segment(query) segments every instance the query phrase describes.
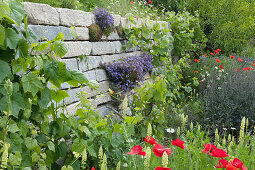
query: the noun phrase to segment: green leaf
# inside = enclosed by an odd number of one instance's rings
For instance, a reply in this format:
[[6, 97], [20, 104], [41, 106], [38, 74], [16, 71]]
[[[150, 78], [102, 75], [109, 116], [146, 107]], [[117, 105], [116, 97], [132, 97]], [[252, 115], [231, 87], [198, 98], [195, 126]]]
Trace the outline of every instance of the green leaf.
[[11, 97], [11, 105], [12, 115], [17, 118], [18, 118], [19, 111], [24, 109], [24, 99], [22, 95], [20, 94], [22, 93], [14, 93]]
[[44, 160], [40, 159], [38, 163], [39, 169], [42, 170], [47, 170], [46, 164]]
[[62, 100], [67, 97], [70, 97], [66, 91], [62, 90], [58, 90], [56, 91], [52, 90], [51, 93], [52, 91], [51, 95], [52, 93], [52, 99], [58, 103]]
[[112, 135], [111, 144], [114, 148], [116, 148], [122, 144], [123, 142], [124, 144], [124, 137], [119, 133], [114, 134]]
[[66, 143], [62, 142], [56, 147], [56, 155], [60, 155], [58, 156], [64, 158], [66, 155], [68, 147]]
[[17, 50], [16, 54], [15, 59], [18, 59], [20, 57], [27, 57], [28, 56], [28, 52], [29, 46], [25, 40], [21, 39], [18, 44]]
[[6, 126], [6, 122], [8, 121], [8, 117], [6, 116], [2, 116], [4, 117], [0, 117], [0, 127], [2, 128]]
[[192, 89], [189, 85], [188, 87], [185, 87], [185, 91], [188, 93], [189, 93], [193, 90]]
[[31, 150], [37, 147], [37, 140], [35, 139], [30, 138], [32, 137], [27, 137], [26, 139], [25, 137], [24, 143], [29, 150]]
[[35, 96], [37, 92], [43, 88], [43, 86], [41, 82], [35, 74], [31, 73], [30, 73], [27, 75], [23, 76], [21, 80], [23, 85], [24, 92], [31, 92], [33, 96]]
[[16, 49], [17, 46], [19, 41], [21, 38], [15, 30], [10, 28], [8, 28], [5, 30], [6, 36], [6, 45], [11, 49]]
[[68, 51], [67, 47], [65, 45], [62, 41], [56, 41], [52, 44], [51, 49], [56, 52], [59, 57], [63, 57]]
[[44, 42], [40, 42], [37, 46], [37, 50], [40, 52], [44, 51], [49, 45], [50, 45], [51, 41], [46, 41]]
[[0, 27], [0, 47], [3, 46], [4, 46], [5, 38], [5, 29], [1, 24]]
[[73, 152], [77, 152], [81, 154], [84, 150], [85, 148], [89, 148], [86, 146], [88, 146], [86, 140], [82, 139], [79, 140], [78, 138], [73, 141], [72, 150]]
[[77, 70], [70, 70], [72, 71], [67, 71], [67, 74], [68, 76], [71, 80], [67, 82], [71, 85], [77, 87], [79, 82], [81, 84], [87, 83], [89, 82], [85, 75], [81, 72]]
[[65, 35], [61, 32], [52, 40], [55, 41], [59, 41], [64, 39]]
[[11, 69], [8, 63], [2, 60], [0, 60], [0, 82], [1, 84], [3, 80], [11, 75]]
[[99, 88], [99, 83], [97, 81], [93, 80], [89, 80], [88, 84], [87, 82], [87, 87], [88, 85], [91, 89], [95, 89]]
[[5, 17], [10, 15], [10, 11], [11, 11], [9, 6], [7, 2], [4, 1], [0, 3], [0, 20]]
[[73, 167], [69, 165], [67, 167], [65, 166], [62, 167], [61, 170], [73, 170]]
[[53, 142], [49, 141], [48, 143], [47, 141], [47, 145], [49, 149], [50, 150], [54, 152], [55, 152], [55, 146]]
[[89, 129], [85, 126], [79, 125], [78, 129], [86, 134], [90, 137], [91, 135], [91, 133]]
[[9, 121], [8, 130], [9, 132], [14, 133], [20, 131], [19, 127], [18, 127], [16, 122], [12, 120]]
[[42, 108], [47, 109], [47, 106], [52, 99], [51, 90], [47, 87], [45, 87], [41, 98], [38, 100], [38, 103]]
[[136, 124], [137, 122], [137, 121], [136, 117], [132, 117], [128, 116], [125, 118], [125, 122], [129, 123], [130, 124]]
[[16, 60], [12, 60], [12, 65], [11, 63], [13, 74], [15, 74], [19, 72], [25, 73], [27, 69], [28, 65], [28, 64], [24, 58], [19, 58]]
[[15, 166], [16, 165], [20, 165], [22, 160], [21, 153], [19, 152], [17, 152], [14, 154], [11, 153], [9, 159], [9, 160], [11, 164], [11, 165]]
[[51, 62], [50, 61], [46, 61], [43, 66], [43, 67], [46, 77], [50, 78], [51, 81], [54, 85], [55, 80], [56, 81], [58, 77], [58, 61], [57, 63], [56, 59], [53, 58]]
[[25, 138], [26, 137], [28, 132], [29, 132], [29, 126], [27, 122], [23, 119], [18, 123], [18, 127], [20, 128], [20, 134]]
[[35, 151], [32, 155], [32, 162], [38, 162], [40, 158], [40, 157]]
[[114, 133], [119, 132], [121, 133], [122, 132], [121, 125], [119, 124], [114, 124], [114, 130], [113, 131]]
[[23, 18], [25, 14], [24, 10], [23, 3], [16, 1], [11, 1], [10, 3], [10, 7], [11, 11], [10, 16], [15, 22], [19, 24], [21, 23]]
[[[96, 158], [97, 157], [97, 153], [95, 151], [93, 147], [93, 145], [89, 147], [88, 148], [88, 153], [92, 156]], [[85, 149], [84, 147], [83, 150]]]

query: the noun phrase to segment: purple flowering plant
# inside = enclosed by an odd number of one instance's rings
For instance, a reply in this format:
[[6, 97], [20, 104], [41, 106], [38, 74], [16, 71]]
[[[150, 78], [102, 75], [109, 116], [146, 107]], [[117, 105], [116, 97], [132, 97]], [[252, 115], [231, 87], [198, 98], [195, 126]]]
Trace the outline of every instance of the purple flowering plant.
[[143, 80], [144, 80], [144, 75], [150, 71], [153, 67], [152, 63], [153, 59], [152, 55], [145, 53], [138, 56], [134, 56], [128, 57], [121, 61], [116, 61], [112, 63], [106, 64], [101, 64], [101, 65], [106, 71], [110, 79], [116, 87], [125, 92], [129, 90], [134, 88], [137, 84], [139, 82]]
[[94, 14], [96, 18], [96, 23], [101, 29], [106, 36], [109, 36], [114, 30], [114, 19], [112, 15], [112, 14], [109, 13], [106, 9], [102, 8], [95, 8], [93, 11]]

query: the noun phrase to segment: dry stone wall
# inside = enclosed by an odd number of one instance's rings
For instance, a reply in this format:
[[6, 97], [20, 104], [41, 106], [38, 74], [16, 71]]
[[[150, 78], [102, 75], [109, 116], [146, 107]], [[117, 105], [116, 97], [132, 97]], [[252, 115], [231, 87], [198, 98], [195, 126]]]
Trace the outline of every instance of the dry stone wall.
[[[88, 87], [75, 88], [66, 83], [62, 84], [61, 88], [66, 90], [70, 96], [64, 102], [67, 106], [68, 113], [74, 114], [79, 103], [79, 99], [76, 94], [82, 91], [87, 93], [90, 100], [101, 115], [107, 114], [111, 112], [111, 105], [112, 97], [107, 93], [110, 84], [106, 72], [99, 67], [100, 62], [105, 63], [112, 62], [116, 60], [130, 56], [142, 54], [141, 53], [138, 48], [133, 49], [129, 49], [125, 51], [122, 50], [122, 46], [125, 42], [115, 31], [108, 37], [103, 36], [102, 42], [89, 42], [89, 32], [88, 27], [95, 22], [95, 16], [90, 12], [60, 8], [54, 8], [48, 5], [28, 2], [24, 2], [24, 8], [28, 15], [29, 27], [36, 33], [38, 40], [43, 41], [46, 39], [50, 40], [54, 39], [61, 31], [65, 36], [65, 40], [64, 42], [68, 49], [68, 53], [59, 60], [62, 62], [66, 63], [67, 69], [73, 69], [80, 70], [90, 80], [96, 80], [99, 84], [99, 89], [93, 91]], [[114, 25], [119, 26], [120, 25], [124, 27], [131, 28], [134, 26], [138, 26], [145, 22], [150, 24], [151, 26], [156, 23], [155, 21], [136, 19], [137, 25], [132, 24], [127, 18], [124, 18], [118, 15], [114, 15]], [[71, 35], [71, 26], [75, 26], [75, 30], [77, 34], [76, 38]], [[85, 60], [80, 60], [78, 56], [83, 55], [87, 56]], [[165, 22], [159, 22], [161, 25]]]

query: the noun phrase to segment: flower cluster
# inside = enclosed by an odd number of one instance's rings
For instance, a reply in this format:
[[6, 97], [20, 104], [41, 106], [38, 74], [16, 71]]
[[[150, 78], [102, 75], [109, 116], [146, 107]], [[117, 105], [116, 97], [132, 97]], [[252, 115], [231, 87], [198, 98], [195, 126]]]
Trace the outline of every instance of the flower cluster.
[[143, 80], [144, 79], [144, 75], [148, 72], [153, 68], [152, 62], [153, 58], [152, 55], [150, 55], [146, 53], [143, 54], [139, 56], [134, 56], [128, 57], [122, 61], [116, 61], [112, 63], [108, 64], [101, 64], [102, 67], [107, 71], [109, 78], [117, 87], [125, 92], [135, 87], [137, 83], [138, 82]]
[[[144, 138], [143, 140], [147, 142], [149, 144], [154, 145], [153, 148], [153, 153], [158, 157], [163, 157], [161, 162], [165, 162], [163, 161], [164, 159], [168, 160], [168, 157], [172, 152], [171, 148], [165, 148], [160, 144], [158, 144], [154, 138], [150, 136], [146, 136], [145, 140]], [[138, 145], [137, 145], [133, 147], [130, 152], [127, 152], [127, 154], [134, 155], [139, 155], [146, 156], [146, 154], [146, 153], [146, 152], [141, 151], [143, 150], [142, 146]], [[183, 144], [186, 142], [179, 140], [181, 139], [171, 140], [172, 145], [180, 147], [181, 149], [185, 149], [187, 147]], [[155, 170], [172, 170], [169, 168], [165, 167], [156, 167]], [[167, 166], [167, 160], [166, 163], [163, 163], [163, 165], [163, 166]], [[149, 154], [151, 153], [147, 153]]]
[[107, 36], [111, 35], [109, 34], [114, 31], [114, 19], [113, 17], [106, 9], [102, 8], [95, 8], [93, 11], [93, 12], [95, 15], [96, 19], [96, 23], [102, 30], [105, 35]]

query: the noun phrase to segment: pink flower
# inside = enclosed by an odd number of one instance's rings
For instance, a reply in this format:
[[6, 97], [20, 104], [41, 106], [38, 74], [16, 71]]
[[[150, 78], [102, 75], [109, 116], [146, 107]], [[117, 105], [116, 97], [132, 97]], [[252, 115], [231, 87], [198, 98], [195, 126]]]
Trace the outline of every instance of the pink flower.
[[131, 150], [131, 152], [127, 152], [127, 154], [136, 155], [138, 154], [143, 156], [147, 155], [145, 154], [147, 153], [142, 151], [142, 146], [138, 145], [134, 146]]
[[159, 157], [162, 157], [164, 152], [166, 152], [168, 156], [171, 154], [171, 148], [165, 148], [160, 144], [156, 144], [155, 146], [154, 144], [153, 150], [154, 154]]
[[177, 138], [176, 140], [172, 140], [171, 143], [176, 146], [181, 147], [179, 148], [183, 149], [187, 147], [183, 145], [185, 142], [180, 140], [180, 139]]
[[143, 140], [152, 145], [157, 144], [155, 139], [152, 137], [148, 136], [147, 135], [145, 139], [143, 139]]
[[131, 5], [135, 4], [133, 3], [135, 2], [131, 1]]

